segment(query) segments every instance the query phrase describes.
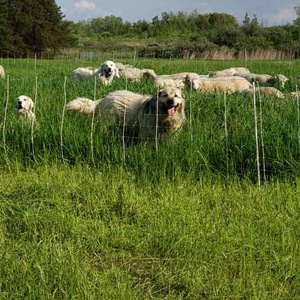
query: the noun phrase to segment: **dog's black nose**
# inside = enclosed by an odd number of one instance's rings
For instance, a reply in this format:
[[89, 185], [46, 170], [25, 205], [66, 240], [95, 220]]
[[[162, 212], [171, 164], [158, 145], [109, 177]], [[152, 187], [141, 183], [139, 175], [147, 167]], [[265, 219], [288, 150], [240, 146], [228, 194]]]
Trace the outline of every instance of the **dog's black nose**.
[[168, 99], [167, 102], [167, 106], [172, 107], [174, 106], [174, 99]]
[[111, 72], [111, 68], [108, 68], [108, 71]]

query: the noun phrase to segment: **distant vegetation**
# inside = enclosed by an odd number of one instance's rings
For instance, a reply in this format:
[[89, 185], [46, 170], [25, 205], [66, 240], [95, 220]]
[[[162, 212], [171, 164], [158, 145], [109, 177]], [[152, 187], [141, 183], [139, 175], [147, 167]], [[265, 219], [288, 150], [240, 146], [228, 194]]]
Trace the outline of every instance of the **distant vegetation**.
[[13, 54], [19, 56], [23, 53], [29, 52], [43, 52], [51, 50], [55, 53], [58, 49], [71, 47], [86, 48], [94, 48], [100, 50], [127, 48], [137, 48], [142, 56], [165, 57], [173, 55], [179, 57], [199, 57], [198, 53], [206, 51], [220, 51], [234, 56], [246, 49], [249, 52], [266, 50], [288, 52], [289, 56], [297, 58], [300, 56], [300, 7], [294, 7], [298, 16], [293, 23], [288, 25], [267, 27], [266, 24], [260, 23], [255, 15], [250, 17], [247, 12], [241, 25], [234, 16], [223, 13], [200, 14], [195, 11], [189, 14], [182, 12], [173, 13], [163, 12], [161, 17], [156, 16], [149, 22], [142, 20], [133, 23], [123, 21], [121, 17], [109, 16], [102, 18], [96, 18], [76, 23], [65, 20], [60, 8], [56, 4], [54, 0], [40, 0], [33, 2], [29, 0], [0, 0], [0, 50], [4, 55]]
[[[134, 23], [124, 22], [120, 17], [110, 16], [83, 21], [73, 24], [73, 33], [77, 38], [79, 46], [96, 46], [102, 48], [111, 45], [111, 41], [127, 41], [127, 45], [129, 40], [141, 40], [140, 46], [149, 44], [152, 45], [143, 51], [151, 55], [161, 57], [168, 56], [171, 51], [179, 56], [183, 49], [192, 49], [200, 52], [206, 50], [218, 50], [224, 48], [237, 52], [246, 50], [251, 51], [259, 49], [271, 49], [292, 52], [294, 56], [299, 57], [300, 51], [300, 18], [298, 17], [293, 24], [281, 26], [265, 27], [265, 24], [260, 24], [255, 14], [251, 19], [247, 13], [241, 26], [233, 15], [216, 13], [202, 14], [195, 12], [188, 14], [183, 12], [173, 13], [162, 12], [161, 18], [155, 16], [151, 22], [143, 21], [139, 21]], [[294, 9], [299, 16], [299, 7]]]

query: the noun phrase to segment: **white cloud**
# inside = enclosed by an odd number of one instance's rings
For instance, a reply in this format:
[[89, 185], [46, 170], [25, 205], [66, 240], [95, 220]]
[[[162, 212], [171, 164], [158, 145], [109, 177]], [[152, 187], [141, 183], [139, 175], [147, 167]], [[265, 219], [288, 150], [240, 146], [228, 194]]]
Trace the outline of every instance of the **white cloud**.
[[78, 1], [80, 2], [76, 2], [74, 6], [75, 8], [75, 10], [80, 11], [90, 11], [95, 9], [96, 7], [95, 3], [90, 1]]

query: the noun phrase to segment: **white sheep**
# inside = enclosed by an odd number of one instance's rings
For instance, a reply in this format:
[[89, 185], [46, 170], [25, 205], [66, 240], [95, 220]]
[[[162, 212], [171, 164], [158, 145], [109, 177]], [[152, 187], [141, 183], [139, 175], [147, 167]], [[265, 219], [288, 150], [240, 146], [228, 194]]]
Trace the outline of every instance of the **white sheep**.
[[232, 76], [224, 77], [217, 77], [213, 78], [209, 77], [199, 77], [199, 79], [194, 78], [193, 75], [191, 78], [188, 74], [186, 81], [187, 82], [192, 83], [192, 87], [194, 90], [206, 92], [226, 92], [230, 94], [239, 91], [250, 89], [252, 85], [245, 79], [241, 77]]
[[118, 63], [120, 77], [122, 78], [126, 78], [129, 82], [139, 82], [143, 79], [141, 78], [149, 78], [153, 80], [155, 80], [155, 79], [157, 76], [154, 71], [155, 70], [149, 69], [140, 69], [127, 65], [123, 65], [122, 67], [120, 63]]
[[232, 67], [224, 70], [218, 71], [216, 71], [211, 73], [212, 77], [221, 77], [232, 76], [236, 74], [237, 73], [250, 73], [250, 70], [248, 68], [242, 67]]
[[266, 74], [261, 74], [249, 73], [239, 72], [233, 75], [235, 76], [242, 77], [244, 78], [251, 83], [254, 81], [261, 84], [264, 84], [273, 79], [273, 76]]
[[[260, 88], [256, 88], [256, 92], [257, 92], [259, 96], [264, 97], [272, 97], [280, 99], [284, 99], [285, 98], [284, 94], [277, 89], [273, 87], [258, 87]], [[241, 91], [240, 91], [234, 94], [246, 94], [252, 97], [253, 97], [253, 88], [250, 89]]]
[[185, 81], [181, 78], [173, 78], [167, 75], [160, 75], [155, 78], [155, 84], [158, 89], [168, 88], [174, 88], [183, 89], [185, 85], [184, 82]]

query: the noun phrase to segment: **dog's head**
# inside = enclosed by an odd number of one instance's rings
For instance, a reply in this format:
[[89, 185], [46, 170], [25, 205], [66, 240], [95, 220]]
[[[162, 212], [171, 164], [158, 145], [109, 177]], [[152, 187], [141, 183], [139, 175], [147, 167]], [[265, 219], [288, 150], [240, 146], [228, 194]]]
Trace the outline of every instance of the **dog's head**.
[[106, 78], [108, 78], [114, 75], [116, 75], [117, 70], [118, 70], [115, 63], [112, 61], [105, 61], [101, 66], [100, 71], [100, 75]]
[[32, 111], [34, 107], [34, 104], [31, 98], [27, 96], [23, 95], [20, 95], [15, 101], [16, 108], [17, 108], [19, 113], [24, 113]]
[[181, 114], [184, 114], [185, 101], [183, 92], [179, 89], [175, 88], [166, 88], [161, 90], [160, 90], [158, 94], [158, 99], [159, 107], [162, 113], [166, 115], [170, 118], [177, 116]]

